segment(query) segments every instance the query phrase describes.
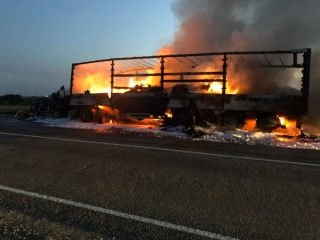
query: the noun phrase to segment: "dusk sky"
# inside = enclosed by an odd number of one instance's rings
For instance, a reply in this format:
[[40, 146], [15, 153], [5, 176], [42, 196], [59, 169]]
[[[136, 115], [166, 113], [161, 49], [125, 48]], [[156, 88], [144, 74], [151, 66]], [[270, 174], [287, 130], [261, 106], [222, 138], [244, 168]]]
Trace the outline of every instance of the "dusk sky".
[[71, 63], [116, 57], [123, 57], [147, 55], [151, 55], [165, 44], [170, 44], [174, 37], [174, 33], [178, 23], [171, 10], [172, 0], [122, 0], [118, 1], [110, 0], [97, 0], [91, 1], [83, 0], [0, 0], [0, 43], [1, 47], [0, 56], [0, 96], [6, 94], [20, 94], [24, 96], [50, 94], [56, 91], [63, 85], [69, 87], [70, 83]]
[[[249, 0], [91, 0], [0, 0], [0, 96], [6, 94], [20, 94], [24, 96], [36, 95], [41, 96], [55, 92], [63, 85], [69, 88], [72, 63], [112, 58], [153, 55], [165, 52], [178, 54], [203, 52], [285, 50], [305, 48], [312, 48], [310, 93], [309, 97], [315, 111], [320, 112], [320, 105], [315, 103], [320, 101], [320, 25], [320, 0], [267, 0], [263, 1]], [[244, 77], [246, 81], [238, 81], [242, 86], [250, 89], [271, 90], [284, 85], [301, 87], [301, 74], [286, 75], [281, 73], [277, 75], [264, 75], [263, 78], [269, 77], [270, 82], [254, 75], [246, 76], [239, 74], [235, 77]]]

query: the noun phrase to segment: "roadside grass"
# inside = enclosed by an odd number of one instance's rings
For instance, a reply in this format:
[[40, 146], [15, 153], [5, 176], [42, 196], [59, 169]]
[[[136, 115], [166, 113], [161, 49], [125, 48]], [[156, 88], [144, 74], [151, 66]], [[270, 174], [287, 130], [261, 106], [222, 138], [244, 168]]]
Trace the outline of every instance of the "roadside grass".
[[12, 105], [0, 105], [0, 114], [12, 114], [12, 115], [16, 114], [19, 110], [28, 111], [30, 110], [30, 106], [26, 106]]

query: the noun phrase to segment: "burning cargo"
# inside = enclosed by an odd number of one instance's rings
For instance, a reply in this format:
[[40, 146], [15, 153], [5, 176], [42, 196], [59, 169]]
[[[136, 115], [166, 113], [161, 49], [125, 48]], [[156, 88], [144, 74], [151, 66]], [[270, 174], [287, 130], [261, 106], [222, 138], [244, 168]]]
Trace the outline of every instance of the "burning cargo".
[[[308, 114], [308, 103], [311, 49], [310, 48], [279, 51], [228, 52], [166, 55], [106, 59], [88, 62], [76, 63], [72, 65], [70, 94], [71, 98], [70, 105], [83, 122], [98, 121], [102, 122], [102, 119], [120, 121], [125, 119], [152, 120], [159, 123], [170, 124], [189, 124], [210, 123], [219, 124], [228, 128], [242, 128], [248, 119], [255, 119], [257, 128], [264, 130], [271, 130], [278, 127], [284, 126], [283, 119], [290, 119], [296, 122], [297, 127], [301, 128], [301, 119]], [[281, 78], [291, 76], [296, 76], [292, 81], [296, 80], [297, 70], [302, 77], [300, 81], [302, 87], [300, 92], [295, 90], [284, 92], [285, 86], [281, 86]], [[293, 74], [287, 75], [288, 70], [293, 70]]]

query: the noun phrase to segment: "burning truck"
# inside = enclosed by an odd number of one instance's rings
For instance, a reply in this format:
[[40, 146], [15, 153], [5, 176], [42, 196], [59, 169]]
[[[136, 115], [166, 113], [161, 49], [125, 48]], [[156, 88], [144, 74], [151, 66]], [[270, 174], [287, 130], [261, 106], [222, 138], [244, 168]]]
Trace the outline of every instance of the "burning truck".
[[[189, 54], [173, 54], [150, 56], [105, 59], [72, 64], [70, 94], [70, 105], [73, 117], [78, 117], [84, 122], [106, 122], [132, 120], [153, 122], [157, 124], [218, 124], [226, 128], [243, 128], [249, 119], [254, 119], [256, 128], [263, 130], [270, 130], [280, 127], [285, 127], [285, 121], [294, 121], [297, 128], [301, 128], [302, 118], [308, 114], [308, 103], [310, 72], [311, 48], [289, 50], [273, 51], [217, 52]], [[300, 91], [292, 87], [280, 86], [284, 77], [290, 77], [302, 87]]]

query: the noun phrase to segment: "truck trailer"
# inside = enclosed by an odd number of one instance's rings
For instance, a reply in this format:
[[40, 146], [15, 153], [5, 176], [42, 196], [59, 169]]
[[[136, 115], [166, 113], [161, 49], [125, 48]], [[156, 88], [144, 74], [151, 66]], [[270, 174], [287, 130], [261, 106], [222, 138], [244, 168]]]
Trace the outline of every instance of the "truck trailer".
[[[212, 52], [208, 53], [162, 55], [105, 59], [72, 64], [70, 87], [70, 106], [73, 110], [73, 117], [79, 117], [83, 122], [124, 121], [128, 119], [139, 121], [146, 120], [159, 124], [169, 125], [174, 124], [218, 124], [227, 128], [242, 128], [248, 119], [255, 119], [257, 128], [263, 130], [271, 130], [278, 127], [284, 127], [283, 118], [289, 119], [296, 122], [296, 127], [301, 128], [302, 120], [308, 113], [308, 104], [311, 52], [310, 48], [272, 51]], [[288, 70], [294, 71], [294, 76], [301, 75], [298, 80], [301, 85], [300, 91], [290, 87], [287, 93], [279, 93], [279, 83], [284, 79], [269, 79], [280, 77], [276, 72], [283, 72]], [[271, 80], [276, 86], [274, 90], [264, 93], [262, 85]], [[238, 91], [238, 86], [243, 85], [246, 89], [248, 81], [251, 85], [251, 92], [247, 93]], [[232, 85], [233, 78], [238, 78], [237, 73], [243, 78]], [[261, 80], [251, 81], [250, 76], [260, 76]], [[219, 87], [216, 89], [210, 89], [214, 85]], [[248, 74], [244, 72], [254, 72], [254, 74]], [[130, 80], [133, 84], [129, 85]]]

